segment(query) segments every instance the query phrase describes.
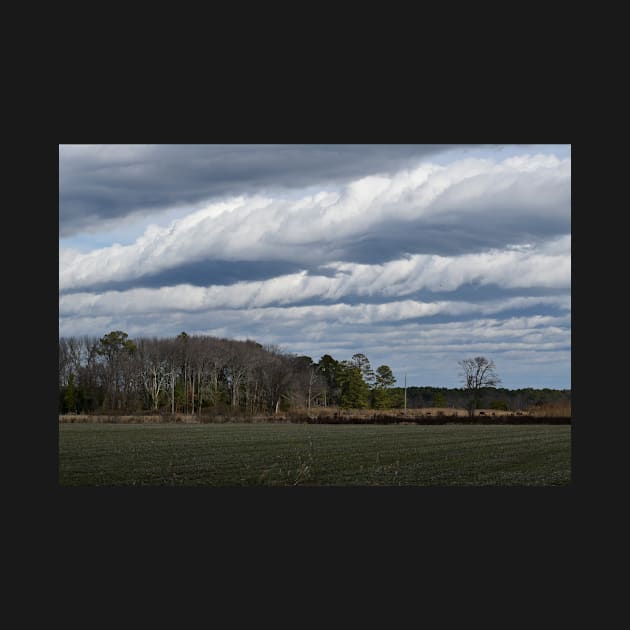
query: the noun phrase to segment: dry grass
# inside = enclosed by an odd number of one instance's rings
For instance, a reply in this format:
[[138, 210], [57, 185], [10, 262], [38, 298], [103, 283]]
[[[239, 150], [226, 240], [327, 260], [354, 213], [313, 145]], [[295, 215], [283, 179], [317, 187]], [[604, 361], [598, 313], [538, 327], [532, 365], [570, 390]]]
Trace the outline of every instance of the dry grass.
[[[134, 424], [138, 423], [147, 424], [173, 423], [196, 424], [237, 422], [246, 423], [264, 423], [305, 422], [315, 420], [325, 423], [328, 419], [337, 423], [347, 420], [351, 422], [361, 419], [371, 419], [385, 416], [389, 419], [396, 419], [401, 422], [412, 421], [418, 418], [468, 418], [468, 410], [461, 408], [444, 408], [428, 407], [416, 409], [343, 409], [336, 407], [314, 407], [310, 409], [303, 408], [294, 409], [288, 412], [281, 412], [277, 414], [260, 414], [252, 416], [238, 414], [208, 415], [196, 416], [185, 414], [108, 415], [67, 414], [59, 416], [59, 423]], [[489, 409], [480, 409], [475, 411], [475, 416], [503, 417], [517, 415], [542, 417], [553, 416], [570, 417], [570, 405], [567, 414], [566, 409], [548, 406], [536, 408], [535, 413], [523, 412], [501, 411]]]
[[59, 422], [70, 424], [92, 423], [101, 424], [169, 424], [173, 423], [190, 424], [224, 423], [229, 422], [250, 423], [287, 422], [287, 414], [269, 415], [257, 415], [253, 416], [243, 415], [196, 415], [177, 413], [176, 414], [130, 415], [82, 414], [69, 414], [59, 415]]
[[560, 401], [558, 402], [554, 402], [548, 403], [534, 407], [531, 407], [528, 411], [529, 415], [536, 417], [571, 417], [571, 403], [568, 401]]
[[[232, 413], [228, 410], [221, 414], [213, 413], [201, 416], [181, 413], [124, 415], [104, 414], [99, 415], [87, 414], [73, 414], [59, 415], [59, 423], [76, 423], [123, 424], [144, 423], [148, 424], [171, 423], [196, 424], [237, 422], [248, 423], [275, 422], [275, 423], [317, 420], [324, 423], [328, 418], [338, 423], [347, 420], [371, 419], [377, 416], [386, 416], [390, 418], [399, 418], [402, 423], [407, 419], [412, 421], [418, 418], [441, 418], [468, 417], [468, 411], [463, 408], [446, 408], [429, 407], [409, 409], [344, 409], [337, 407], [303, 407], [276, 414], [260, 414], [252, 416], [239, 413]], [[525, 416], [540, 418], [552, 417], [557, 418], [571, 418], [571, 401], [560, 401], [532, 407], [525, 411], [508, 411], [489, 409], [477, 409], [474, 416], [498, 417]]]
[[[189, 424], [218, 423], [228, 422], [236, 420], [247, 423], [272, 422], [285, 422], [296, 418], [313, 419], [317, 418], [321, 420], [346, 418], [351, 419], [370, 418], [376, 415], [398, 416], [402, 419], [407, 418], [411, 419], [430, 416], [437, 417], [464, 417], [469, 414], [465, 409], [457, 408], [437, 408], [431, 407], [416, 409], [342, 409], [338, 407], [314, 407], [309, 410], [305, 407], [275, 414], [261, 414], [250, 416], [238, 414], [231, 415], [227, 414], [195, 416], [188, 414], [152, 414], [141, 415], [71, 414], [59, 415], [59, 423], [117, 423], [121, 424], [142, 423], [184, 423]], [[490, 410], [485, 410], [485, 415], [511, 415], [511, 412], [494, 412]]]
[[198, 423], [198, 418], [183, 414], [153, 415], [105, 415], [68, 414], [64, 415], [59, 415], [59, 423], [88, 423], [111, 424], [132, 424], [145, 423], [149, 424], [162, 423], [185, 423], [189, 424]]
[[[291, 413], [312, 417], [318, 417], [322, 418], [339, 416], [343, 417], [354, 418], [370, 417], [374, 415], [382, 415], [406, 417], [411, 419], [421, 417], [433, 416], [456, 417], [468, 417], [468, 412], [465, 408], [435, 407], [428, 407], [408, 409], [397, 408], [393, 409], [343, 409], [336, 407], [328, 407], [324, 408], [316, 407], [310, 409], [304, 408], [296, 408]], [[499, 411], [492, 409], [477, 409], [474, 415], [499, 416], [528, 415], [527, 412]]]

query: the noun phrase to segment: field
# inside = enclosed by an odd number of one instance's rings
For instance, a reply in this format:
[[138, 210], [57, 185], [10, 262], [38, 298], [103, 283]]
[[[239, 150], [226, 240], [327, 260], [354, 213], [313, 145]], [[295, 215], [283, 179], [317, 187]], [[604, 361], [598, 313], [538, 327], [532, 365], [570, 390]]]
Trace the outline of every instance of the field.
[[533, 486], [566, 485], [571, 482], [571, 425], [404, 425], [229, 424], [59, 424], [59, 483], [64, 486], [292, 486], [296, 485], [325, 486]]

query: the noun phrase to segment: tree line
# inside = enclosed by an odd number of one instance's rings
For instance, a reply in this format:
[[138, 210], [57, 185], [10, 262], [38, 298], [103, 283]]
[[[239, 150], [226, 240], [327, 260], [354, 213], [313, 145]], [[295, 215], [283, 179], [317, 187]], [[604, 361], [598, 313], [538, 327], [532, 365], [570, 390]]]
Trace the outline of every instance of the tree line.
[[117, 330], [100, 337], [60, 337], [59, 342], [59, 413], [86, 413], [100, 411], [140, 412], [144, 411], [200, 414], [212, 410], [238, 411], [248, 413], [273, 413], [295, 407], [336, 406], [347, 408], [385, 408], [390, 406], [389, 389], [395, 382], [391, 369], [384, 364], [373, 371], [369, 361], [363, 354], [356, 354], [349, 360], [336, 361], [331, 355], [324, 355], [317, 364], [309, 357], [284, 353], [277, 346], [264, 346], [252, 340], [240, 341], [181, 333], [177, 337], [130, 339], [127, 333]]
[[406, 400], [408, 408], [427, 407], [468, 407], [473, 399], [476, 406], [484, 405], [499, 409], [521, 409], [539, 402], [553, 402], [571, 395], [568, 390], [505, 390], [490, 386], [473, 391], [467, 386], [461, 389], [426, 387], [395, 388], [396, 380], [389, 365], [380, 365], [374, 370], [365, 354], [358, 353], [346, 360], [337, 360], [325, 353], [317, 363], [310, 357], [285, 353], [276, 346], [264, 346], [252, 340], [241, 341], [182, 333], [175, 337], [130, 339], [127, 333], [117, 330], [103, 336], [61, 337], [59, 341], [59, 413], [89, 413], [93, 412], [206, 414], [211, 413], [273, 413], [290, 409], [334, 406], [344, 408], [367, 409], [402, 408]]
[[[571, 403], [571, 391], [564, 389], [536, 388], [524, 388], [512, 389], [487, 387], [479, 390], [479, 400], [475, 408], [485, 408], [500, 411], [524, 411], [552, 403]], [[470, 392], [465, 388], [451, 388], [428, 386], [409, 386], [406, 393], [408, 408], [422, 408], [431, 407], [448, 409], [453, 408], [468, 409], [470, 405]], [[395, 387], [390, 394], [394, 402], [393, 407], [403, 407], [404, 389]]]

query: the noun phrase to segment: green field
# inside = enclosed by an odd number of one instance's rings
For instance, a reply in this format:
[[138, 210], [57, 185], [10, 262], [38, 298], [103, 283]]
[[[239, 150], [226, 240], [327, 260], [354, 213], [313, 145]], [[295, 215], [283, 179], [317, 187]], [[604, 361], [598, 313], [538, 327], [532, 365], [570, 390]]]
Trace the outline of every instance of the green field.
[[342, 486], [462, 486], [479, 485], [532, 486], [565, 485], [571, 481], [571, 427], [543, 425], [439, 425], [435, 426], [395, 425], [387, 426], [367, 425], [247, 424], [165, 425], [59, 424], [59, 482], [64, 486], [138, 485], [163, 486], [337, 485]]

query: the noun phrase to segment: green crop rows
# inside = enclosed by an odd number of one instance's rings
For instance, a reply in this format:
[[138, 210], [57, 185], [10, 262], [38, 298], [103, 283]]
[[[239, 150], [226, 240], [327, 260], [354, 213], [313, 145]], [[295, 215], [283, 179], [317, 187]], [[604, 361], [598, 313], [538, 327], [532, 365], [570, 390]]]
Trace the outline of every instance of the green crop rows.
[[269, 424], [139, 425], [63, 424], [59, 428], [59, 482], [65, 486], [132, 485], [248, 486], [253, 485], [287, 486], [300, 485], [383, 486], [411, 485], [428, 486], [513, 485], [567, 485], [571, 480], [571, 426], [523, 425], [490, 426], [460, 425], [416, 426]]

